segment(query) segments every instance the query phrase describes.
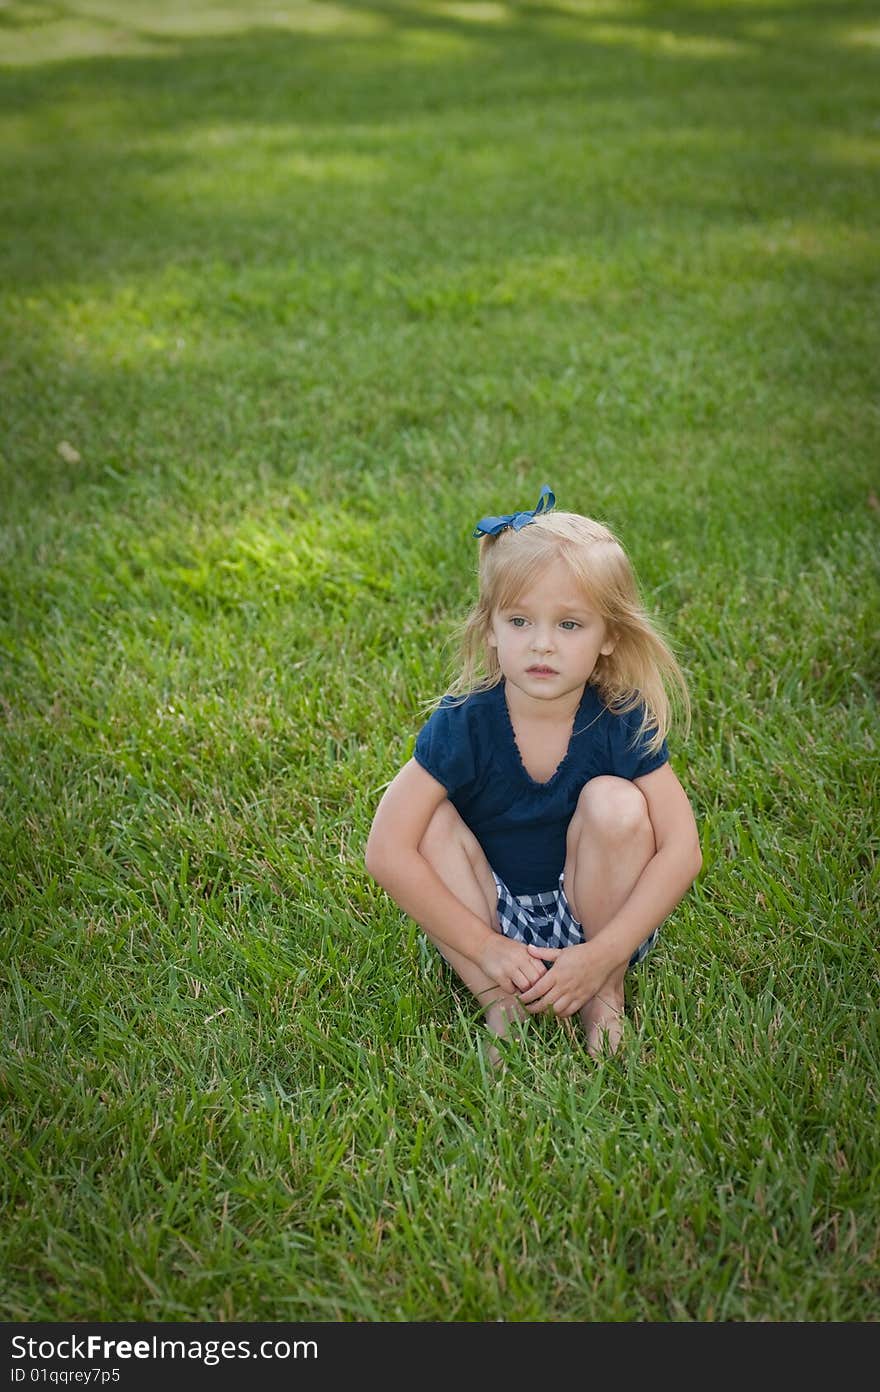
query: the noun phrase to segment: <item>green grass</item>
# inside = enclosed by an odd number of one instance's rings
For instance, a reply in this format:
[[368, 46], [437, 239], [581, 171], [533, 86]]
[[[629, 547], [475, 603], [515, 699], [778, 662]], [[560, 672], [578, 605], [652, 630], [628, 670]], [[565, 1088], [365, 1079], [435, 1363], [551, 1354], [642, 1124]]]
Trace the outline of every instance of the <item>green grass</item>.
[[[873, 3], [628, 3], [128, 4], [121, 2], [0, 5], [0, 411], [2, 415], [2, 774], [3, 934], [0, 1315], [7, 1320], [875, 1320], [878, 1307], [878, 583], [878, 16]], [[533, 1021], [499, 1082], [486, 1076], [473, 1005], [362, 869], [363, 842], [381, 789], [408, 755], [424, 701], [444, 689], [452, 631], [473, 591], [475, 517], [532, 503], [548, 481], [564, 507], [596, 514], [619, 530], [690, 674], [695, 730], [672, 754], [699, 819], [706, 866], [647, 964], [630, 978], [631, 1035], [619, 1058], [596, 1067], [568, 1026]]]

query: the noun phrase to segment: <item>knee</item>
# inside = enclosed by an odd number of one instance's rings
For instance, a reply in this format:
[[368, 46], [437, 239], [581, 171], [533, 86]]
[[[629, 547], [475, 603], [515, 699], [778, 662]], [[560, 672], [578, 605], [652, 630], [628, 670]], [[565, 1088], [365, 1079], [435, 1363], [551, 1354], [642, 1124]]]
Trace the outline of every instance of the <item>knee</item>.
[[653, 837], [653, 830], [645, 798], [635, 784], [625, 779], [611, 776], [599, 776], [585, 784], [579, 797], [576, 814], [589, 837], [613, 843], [628, 842], [635, 836], [648, 833]]

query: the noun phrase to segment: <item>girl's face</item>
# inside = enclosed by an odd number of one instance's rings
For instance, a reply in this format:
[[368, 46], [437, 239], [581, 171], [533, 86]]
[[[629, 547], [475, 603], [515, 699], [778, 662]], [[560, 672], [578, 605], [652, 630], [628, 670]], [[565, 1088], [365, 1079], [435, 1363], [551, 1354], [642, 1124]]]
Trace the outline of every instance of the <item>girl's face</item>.
[[496, 649], [500, 667], [506, 682], [534, 701], [550, 703], [583, 691], [600, 655], [609, 655], [614, 649], [614, 642], [603, 619], [592, 610], [564, 561], [557, 557], [512, 605], [494, 610], [487, 642]]

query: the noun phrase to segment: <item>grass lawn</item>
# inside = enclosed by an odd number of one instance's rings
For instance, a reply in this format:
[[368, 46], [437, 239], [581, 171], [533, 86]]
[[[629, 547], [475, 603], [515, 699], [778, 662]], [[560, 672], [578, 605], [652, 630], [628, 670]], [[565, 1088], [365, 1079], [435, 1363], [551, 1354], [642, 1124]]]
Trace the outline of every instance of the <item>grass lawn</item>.
[[[0, 4], [0, 664], [2, 960], [0, 1317], [6, 1320], [529, 1321], [876, 1320], [880, 1193], [878, 952], [878, 498], [880, 15], [868, 0], [557, 0], [556, 4], [411, 0], [4, 3]], [[699, 819], [705, 868], [646, 964], [629, 977], [629, 1034], [619, 1057], [596, 1066], [568, 1025], [534, 1020], [500, 1080], [486, 1075], [473, 1003], [362, 868], [372, 810], [450, 672], [450, 637], [473, 592], [476, 517], [533, 505], [546, 481], [563, 507], [601, 517], [619, 532], [689, 674], [696, 720], [672, 756]]]

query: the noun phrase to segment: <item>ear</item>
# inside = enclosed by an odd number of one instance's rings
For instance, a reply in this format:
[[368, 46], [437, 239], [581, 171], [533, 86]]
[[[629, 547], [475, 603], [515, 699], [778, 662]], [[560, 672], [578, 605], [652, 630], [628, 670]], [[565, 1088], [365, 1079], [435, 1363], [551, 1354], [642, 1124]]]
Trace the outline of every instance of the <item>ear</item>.
[[486, 636], [486, 640], [488, 647], [497, 648], [498, 644], [494, 631], [490, 628]]
[[600, 648], [600, 654], [604, 656], [610, 656], [613, 652], [616, 646], [617, 641], [617, 637], [610, 629], [604, 642]]

